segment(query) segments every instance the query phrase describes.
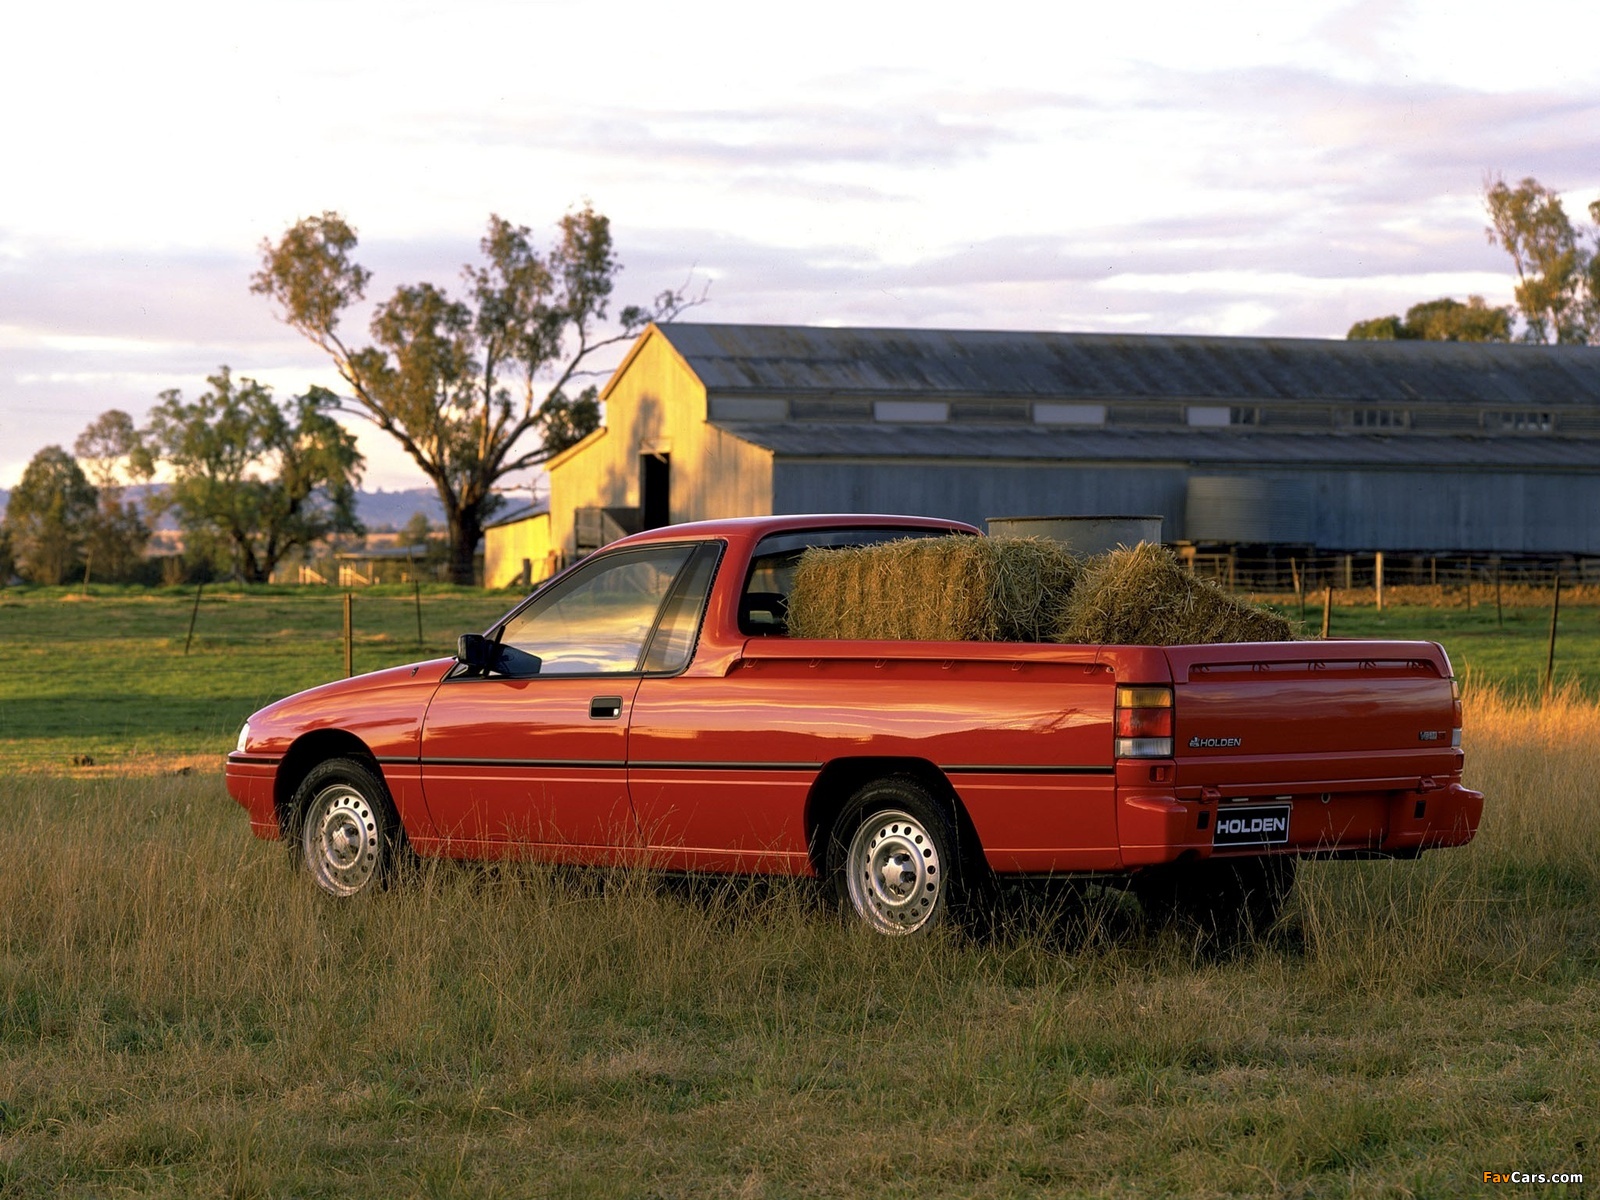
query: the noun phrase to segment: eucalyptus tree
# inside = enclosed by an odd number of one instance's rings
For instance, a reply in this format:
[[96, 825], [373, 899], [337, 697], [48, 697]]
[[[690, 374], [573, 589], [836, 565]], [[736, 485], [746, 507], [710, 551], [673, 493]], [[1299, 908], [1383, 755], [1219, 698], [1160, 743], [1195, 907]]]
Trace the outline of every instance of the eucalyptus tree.
[[53, 585], [65, 582], [82, 566], [84, 548], [96, 510], [97, 495], [75, 459], [60, 446], [52, 445], [40, 449], [29, 462], [17, 486], [11, 491], [5, 516], [5, 529], [14, 566], [32, 582]]
[[137, 577], [151, 530], [133, 500], [125, 498], [124, 491], [136, 473], [132, 463], [138, 444], [138, 433], [130, 414], [114, 408], [103, 413], [81, 432], [74, 444], [74, 455], [98, 494], [98, 509], [88, 528], [84, 552], [86, 577], [91, 574], [97, 579], [126, 580]]
[[[1528, 176], [1513, 187], [1497, 176], [1485, 186], [1484, 196], [1491, 222], [1486, 232], [1490, 241], [1501, 246], [1511, 256], [1517, 275], [1514, 296], [1525, 323], [1524, 340], [1588, 345], [1600, 341], [1600, 238], [1594, 230], [1580, 232], [1568, 217], [1559, 194]], [[1589, 206], [1590, 217], [1600, 225], [1599, 199]]]
[[475, 549], [486, 522], [500, 503], [497, 482], [546, 461], [599, 426], [598, 396], [587, 369], [596, 351], [634, 336], [650, 321], [670, 319], [688, 305], [681, 291], [662, 291], [649, 306], [624, 306], [613, 325], [606, 324], [618, 270], [608, 219], [588, 206], [562, 216], [554, 244], [543, 254], [534, 249], [530, 230], [492, 214], [480, 246], [483, 263], [463, 268], [464, 298], [453, 298], [433, 283], [404, 284], [376, 305], [369, 324], [370, 343], [356, 346], [340, 328], [348, 309], [363, 300], [372, 274], [354, 259], [358, 235], [339, 213], [328, 212], [296, 222], [276, 243], [265, 241], [251, 290], [274, 301], [282, 319], [327, 353], [350, 392], [349, 406], [396, 440], [437, 489], [444, 510], [450, 542], [450, 574], [457, 583], [473, 582]]
[[163, 492], [165, 504], [177, 512], [181, 526], [199, 542], [217, 540], [227, 546], [239, 575], [249, 582], [265, 582], [285, 554], [335, 532], [361, 532], [355, 513], [355, 491], [363, 464], [352, 434], [335, 419], [337, 397], [317, 386], [283, 404], [274, 399], [269, 388], [248, 377], [235, 380], [225, 365], [208, 380], [209, 388], [191, 403], [175, 389], [163, 392], [140, 436], [134, 462], [147, 475], [164, 469], [172, 477]]

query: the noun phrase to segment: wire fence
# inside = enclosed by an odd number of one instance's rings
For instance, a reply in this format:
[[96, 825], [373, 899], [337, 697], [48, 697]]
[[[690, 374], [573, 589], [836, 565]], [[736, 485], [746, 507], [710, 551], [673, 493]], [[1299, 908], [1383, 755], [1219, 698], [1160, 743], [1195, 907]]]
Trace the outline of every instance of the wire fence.
[[1558, 579], [1573, 601], [1600, 599], [1600, 558], [1578, 557], [1443, 556], [1384, 552], [1344, 553], [1202, 553], [1180, 549], [1180, 554], [1196, 574], [1213, 580], [1234, 591], [1262, 594], [1319, 594], [1329, 588], [1345, 593], [1383, 589], [1396, 602], [1456, 606], [1474, 594], [1482, 600], [1498, 588], [1505, 602], [1534, 602], [1527, 593], [1552, 591]]

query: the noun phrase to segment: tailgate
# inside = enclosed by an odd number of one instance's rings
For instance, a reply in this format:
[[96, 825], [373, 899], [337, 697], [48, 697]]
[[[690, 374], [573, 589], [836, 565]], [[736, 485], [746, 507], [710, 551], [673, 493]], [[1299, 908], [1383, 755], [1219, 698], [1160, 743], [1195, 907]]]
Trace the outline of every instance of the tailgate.
[[1460, 774], [1460, 753], [1453, 745], [1460, 720], [1450, 666], [1442, 648], [1431, 642], [1317, 642], [1173, 646], [1166, 649], [1173, 676], [1175, 781], [1179, 799], [1198, 799], [1204, 793], [1221, 799], [1430, 788], [1435, 780]]

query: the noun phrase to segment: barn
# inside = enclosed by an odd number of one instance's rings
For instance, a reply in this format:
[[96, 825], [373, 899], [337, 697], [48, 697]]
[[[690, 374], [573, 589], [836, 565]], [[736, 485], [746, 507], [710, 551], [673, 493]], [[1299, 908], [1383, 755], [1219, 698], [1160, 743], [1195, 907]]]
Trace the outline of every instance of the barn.
[[604, 387], [605, 425], [551, 461], [551, 546], [579, 555], [631, 530], [718, 516], [821, 511], [914, 513], [981, 522], [990, 517], [1055, 514], [1149, 514], [1162, 516], [1165, 540], [1200, 544], [1305, 547], [1320, 553], [1529, 556], [1600, 555], [1600, 349], [1518, 345], [674, 323], [648, 327]]

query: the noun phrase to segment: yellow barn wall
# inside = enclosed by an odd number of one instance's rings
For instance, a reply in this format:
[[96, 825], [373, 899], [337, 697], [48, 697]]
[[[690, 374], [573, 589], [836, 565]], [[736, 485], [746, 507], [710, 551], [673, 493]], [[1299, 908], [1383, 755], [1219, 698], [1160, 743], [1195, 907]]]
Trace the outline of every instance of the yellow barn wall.
[[520, 577], [524, 558], [532, 562], [532, 582], [537, 583], [550, 575], [548, 559], [552, 547], [550, 513], [541, 513], [516, 522], [485, 530], [485, 555], [484, 582], [486, 587], [495, 588], [508, 586]]
[[605, 427], [554, 459], [549, 465], [553, 545], [570, 554], [575, 546], [575, 510], [580, 507], [635, 507], [640, 505], [639, 457], [645, 452], [670, 454], [670, 519], [673, 523], [732, 516], [769, 515], [772, 510], [772, 454], [707, 423], [705, 388], [669, 344], [668, 336], [653, 327], [645, 332], [606, 390]]

